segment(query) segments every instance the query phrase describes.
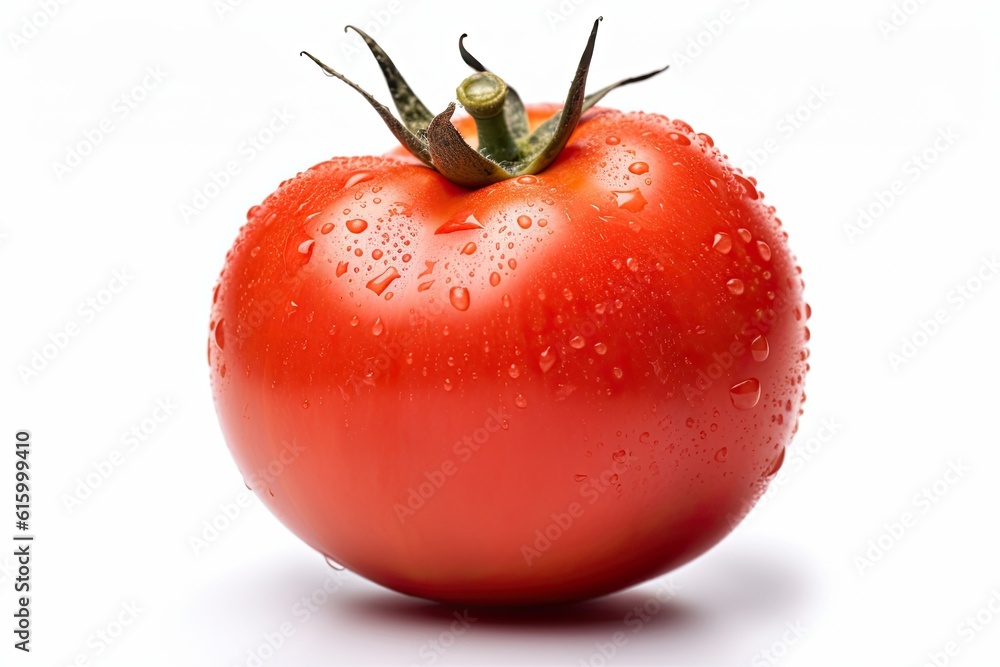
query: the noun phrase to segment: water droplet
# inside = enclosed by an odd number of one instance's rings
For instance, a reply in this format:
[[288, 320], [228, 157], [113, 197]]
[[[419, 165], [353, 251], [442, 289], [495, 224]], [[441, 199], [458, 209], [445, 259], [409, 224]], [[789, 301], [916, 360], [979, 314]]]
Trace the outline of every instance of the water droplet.
[[613, 373], [614, 375], [617, 379], [621, 379], [623, 376], [623, 371], [622, 369], [618, 367], [614, 367], [613, 369]]
[[807, 303], [805, 303], [804, 306], [805, 317], [807, 321], [811, 316], [812, 312], [811, 306]]
[[715, 460], [720, 463], [724, 463], [728, 456], [728, 449], [725, 447], [723, 447], [717, 451], [714, 456]]
[[353, 174], [348, 178], [344, 186], [345, 189], [353, 186], [361, 182], [369, 180], [373, 178], [372, 173], [361, 171]]
[[537, 177], [530, 175], [524, 175], [517, 178], [516, 182], [520, 184], [527, 185], [535, 184], [537, 181]]
[[612, 454], [612, 458], [615, 462], [619, 463], [623, 463], [627, 460], [627, 455], [626, 450], [622, 449], [617, 451]]
[[629, 257], [626, 261], [626, 265], [631, 271], [636, 272], [639, 268], [639, 264], [635, 258]]
[[384, 330], [384, 326], [380, 318], [376, 318], [376, 319], [372, 327], [372, 334], [375, 336], [380, 336]]
[[517, 223], [521, 229], [529, 229], [532, 223], [532, 219], [529, 216], [525, 215], [520, 215], [517, 219]]
[[359, 322], [359, 318], [356, 314], [349, 322], [350, 326], [354, 327], [358, 326]]
[[597, 342], [593, 347], [595, 351], [598, 355], [602, 355], [606, 354], [608, 348], [605, 344], [601, 342]]
[[339, 261], [336, 270], [336, 276], [341, 277], [348, 270], [349, 262], [345, 261]]
[[515, 379], [520, 376], [520, 371], [517, 365], [512, 363], [509, 368], [508, 372], [511, 378]]
[[607, 137], [606, 138], [606, 143], [609, 145], [617, 145], [620, 143], [620, 139], [616, 136], [611, 135]]
[[750, 409], [754, 407], [758, 404], [761, 393], [760, 381], [755, 378], [751, 378], [733, 386], [730, 390], [731, 399], [734, 406], [739, 409]]
[[219, 369], [219, 373], [222, 378], [225, 378], [227, 370], [226, 364], [222, 364], [220, 368]]
[[640, 161], [634, 163], [629, 166], [628, 171], [633, 174], [640, 175], [649, 172], [649, 165], [645, 162]]
[[758, 241], [756, 245], [759, 253], [761, 257], [764, 261], [769, 261], [771, 258], [771, 250], [767, 243], [763, 241]]
[[304, 409], [308, 409], [309, 407], [309, 403], [308, 399], [302, 401], [301, 407]]
[[421, 292], [428, 290], [434, 284], [435, 280], [429, 280], [431, 281], [426, 281], [419, 284], [417, 290]]
[[372, 258], [375, 260], [381, 259], [383, 255], [383, 251], [380, 249], [375, 249], [372, 253]]
[[625, 191], [613, 191], [618, 207], [625, 210], [633, 213], [637, 213], [643, 210], [648, 203], [638, 188], [634, 189]]
[[485, 227], [475, 217], [470, 211], [462, 211], [455, 215], [435, 230], [435, 234], [444, 234], [462, 231], [481, 229]]
[[255, 246], [250, 252], [250, 257], [255, 257], [259, 254], [260, 250], [260, 246]]
[[587, 481], [588, 477], [586, 474], [575, 474], [574, 477], [574, 481], [579, 482]]
[[354, 254], [359, 257], [361, 257], [363, 254], [363, 250], [359, 247], [354, 250]]
[[404, 254], [403, 254], [401, 259], [403, 263], [408, 263], [412, 258], [412, 256], [408, 253]]
[[528, 404], [527, 399], [519, 392], [515, 397], [514, 401], [516, 406], [519, 408], [526, 408]]
[[759, 362], [765, 361], [768, 357], [769, 353], [769, 343], [763, 335], [758, 335], [751, 343], [751, 351], [754, 359]]
[[473, 242], [469, 242], [460, 250], [461, 254], [466, 255], [471, 255], [476, 252], [477, 248], [476, 244]]
[[454, 308], [460, 311], [464, 311], [468, 309], [470, 305], [470, 296], [467, 288], [455, 286], [451, 288], [449, 292], [450, 301]]
[[683, 134], [675, 133], [669, 133], [667, 136], [678, 144], [682, 146], [689, 146], [691, 142], [689, 138]]
[[453, 389], [453, 385], [450, 379], [451, 378], [448, 378], [444, 380], [443, 388], [447, 391], [451, 391]]
[[511, 299], [509, 295], [505, 293], [502, 297], [502, 305], [505, 307], [509, 308], [511, 305]]
[[759, 195], [754, 185], [746, 178], [738, 174], [733, 174], [733, 176], [736, 181], [743, 189], [748, 197], [753, 200], [757, 200]]
[[321, 234], [325, 235], [330, 233], [335, 227], [334, 223], [328, 222], [321, 227]]
[[726, 285], [730, 292], [735, 295], [739, 295], [743, 293], [745, 288], [744, 284], [742, 280], [735, 278], [727, 281]]
[[741, 240], [745, 243], [749, 243], [752, 237], [750, 231], [745, 228], [738, 228], [737, 233]]
[[785, 458], [786, 451], [784, 446], [782, 446], [780, 451], [775, 459], [773, 460], [764, 473], [764, 478], [770, 478], [776, 475], [782, 466]]
[[425, 260], [425, 269], [418, 274], [418, 277], [423, 277], [432, 273], [434, 268], [436, 264], [436, 261], [429, 261]]
[[724, 232], [720, 232], [715, 234], [712, 247], [721, 254], [728, 254], [732, 248], [732, 240], [729, 234]]
[[696, 420], [692, 417], [688, 417], [685, 422], [685, 424], [688, 428], [692, 428], [696, 425]]
[[543, 228], [547, 226], [548, 222], [546, 219], [542, 218], [540, 219], [539, 219], [537, 225], [541, 228]]
[[710, 147], [714, 147], [714, 141], [711, 136], [705, 133], [698, 133], [697, 136], [705, 143]]
[[539, 365], [543, 373], [547, 372], [556, 364], [556, 355], [551, 347], [547, 347], [540, 355], [539, 360]]
[[570, 346], [575, 349], [581, 349], [585, 346], [586, 342], [582, 335], [575, 335], [569, 342]]
[[337, 571], [341, 571], [345, 570], [345, 567], [335, 560], [329, 556], [325, 556], [325, 560], [328, 566]]
[[400, 278], [400, 274], [394, 266], [390, 266], [377, 276], [369, 281], [365, 286], [377, 295], [381, 295], [390, 284], [395, 280]]
[[514, 258], [510, 258], [508, 261], [508, 266], [513, 270], [517, 268], [517, 262]]
[[215, 340], [219, 348], [223, 350], [225, 342], [224, 329], [224, 319], [220, 319], [216, 325], [215, 330]]
[[349, 231], [356, 234], [359, 234], [364, 231], [368, 227], [368, 223], [364, 220], [360, 219], [354, 219], [347, 221], [346, 226]]

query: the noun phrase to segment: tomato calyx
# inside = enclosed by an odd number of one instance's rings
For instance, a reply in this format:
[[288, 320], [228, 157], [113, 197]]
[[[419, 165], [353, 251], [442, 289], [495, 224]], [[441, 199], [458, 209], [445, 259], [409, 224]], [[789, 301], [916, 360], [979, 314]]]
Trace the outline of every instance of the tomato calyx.
[[387, 107], [358, 85], [305, 51], [301, 52], [319, 66], [328, 76], [337, 78], [349, 85], [366, 99], [400, 143], [425, 164], [456, 184], [473, 189], [522, 175], [540, 173], [555, 160], [566, 145], [584, 112], [616, 88], [650, 78], [666, 70], [668, 66], [634, 77], [626, 78], [587, 95], [585, 89], [599, 24], [601, 16], [594, 24], [562, 109], [530, 132], [525, 106], [516, 91], [469, 53], [464, 44], [465, 34], [458, 39], [461, 57], [475, 72], [461, 83], [456, 92], [459, 101], [477, 123], [478, 149], [471, 148], [451, 121], [457, 104], [452, 101], [442, 113], [435, 115], [416, 96], [385, 51], [369, 36], [358, 28], [347, 26], [345, 30], [353, 30], [362, 37], [380, 67], [400, 118], [396, 118]]

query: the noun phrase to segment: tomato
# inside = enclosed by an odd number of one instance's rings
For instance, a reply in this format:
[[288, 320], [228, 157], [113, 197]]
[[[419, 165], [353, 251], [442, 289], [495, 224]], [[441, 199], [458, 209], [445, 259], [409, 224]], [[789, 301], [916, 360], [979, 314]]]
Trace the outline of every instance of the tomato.
[[[723, 538], [749, 510], [778, 470], [800, 414], [809, 335], [800, 274], [778, 219], [752, 180], [731, 167], [708, 136], [660, 115], [593, 108], [582, 115], [558, 156], [541, 172], [463, 188], [410, 156], [329, 159], [299, 174], [251, 210], [225, 264], [212, 304], [209, 352], [215, 401], [226, 439], [244, 478], [268, 508], [308, 545], [358, 574], [402, 593], [455, 604], [525, 604], [581, 600], [642, 582], [693, 559]], [[535, 128], [560, 107], [528, 106], [528, 123]], [[474, 143], [477, 125], [468, 119], [455, 121], [460, 133]]]

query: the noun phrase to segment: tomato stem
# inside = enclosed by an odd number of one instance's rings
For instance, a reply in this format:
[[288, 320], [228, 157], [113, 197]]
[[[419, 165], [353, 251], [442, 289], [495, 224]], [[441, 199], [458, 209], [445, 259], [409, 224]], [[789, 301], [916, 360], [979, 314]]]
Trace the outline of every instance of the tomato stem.
[[476, 122], [480, 154], [496, 162], [512, 160], [519, 157], [519, 149], [509, 128], [504, 112], [508, 89], [504, 81], [494, 74], [483, 71], [469, 76], [458, 87], [456, 92], [459, 101]]

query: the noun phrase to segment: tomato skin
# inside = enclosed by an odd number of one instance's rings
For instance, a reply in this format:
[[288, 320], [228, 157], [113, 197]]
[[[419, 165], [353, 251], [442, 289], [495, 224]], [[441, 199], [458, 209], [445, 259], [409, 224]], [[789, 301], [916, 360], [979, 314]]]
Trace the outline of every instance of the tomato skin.
[[[596, 109], [587, 113], [558, 160], [542, 173], [468, 191], [404, 157], [338, 159], [322, 163], [290, 180], [253, 210], [228, 256], [213, 303], [209, 349], [214, 397], [226, 439], [244, 477], [270, 510], [309, 545], [361, 575], [403, 593], [460, 604], [529, 604], [582, 600], [634, 585], [690, 561], [723, 538], [763, 493], [798, 422], [808, 352], [801, 279], [779, 223], [749, 180], [735, 174], [709, 140], [662, 116]], [[553, 107], [532, 107], [533, 123]], [[463, 134], [472, 133], [471, 122], [456, 121]], [[457, 231], [435, 233], [450, 221]]]

